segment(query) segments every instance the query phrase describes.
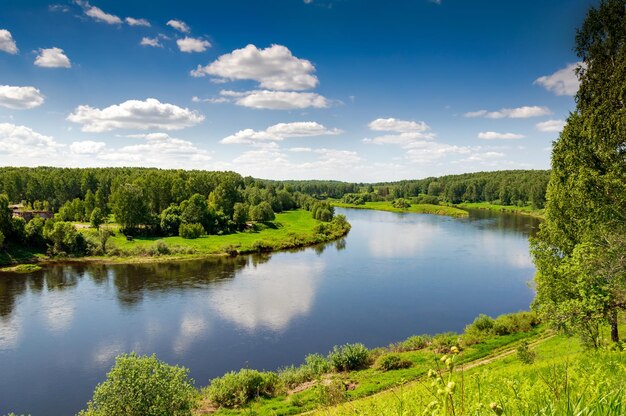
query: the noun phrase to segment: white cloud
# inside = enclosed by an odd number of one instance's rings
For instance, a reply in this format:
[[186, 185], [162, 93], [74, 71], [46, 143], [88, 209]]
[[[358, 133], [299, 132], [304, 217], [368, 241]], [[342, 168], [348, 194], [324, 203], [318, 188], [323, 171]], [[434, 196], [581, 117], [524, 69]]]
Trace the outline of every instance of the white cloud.
[[163, 47], [158, 38], [155, 38], [143, 37], [141, 41], [140, 40], [140, 45], [144, 46], [157, 47]]
[[151, 25], [149, 21], [145, 19], [142, 18], [138, 19], [130, 17], [126, 17], [125, 20], [128, 25], [132, 26], [136, 26], [151, 27]]
[[534, 81], [534, 84], [542, 86], [547, 90], [561, 96], [566, 95], [572, 96], [576, 94], [579, 88], [579, 81], [575, 71], [580, 66], [584, 64], [581, 61], [576, 63], [570, 64], [550, 75], [543, 76], [538, 78]]
[[536, 124], [536, 128], [540, 131], [545, 132], [557, 132], [557, 133], [562, 131], [566, 123], [564, 120], [547, 120], [549, 121], [541, 122]]
[[234, 134], [226, 137], [219, 142], [223, 144], [255, 144], [265, 141], [281, 141], [287, 138], [300, 137], [311, 137], [327, 135], [337, 135], [343, 132], [339, 129], [329, 129], [322, 125], [316, 122], [293, 122], [291, 123], [279, 123], [269, 127], [261, 131], [250, 129], [241, 130]]
[[196, 38], [186, 37], [182, 39], [177, 39], [176, 43], [177, 43], [180, 51], [190, 53], [196, 52], [198, 53], [206, 51], [206, 49], [211, 47], [211, 43], [205, 40]]
[[98, 142], [92, 141], [86, 140], [88, 141], [83, 141], [73, 142], [69, 147], [72, 152], [78, 154], [96, 154], [102, 151], [107, 145], [103, 142]]
[[25, 87], [21, 87], [4, 85], [0, 85], [0, 106], [13, 109], [31, 109], [40, 106], [44, 101], [44, 97], [37, 88], [31, 86]]
[[39, 53], [35, 60], [34, 64], [37, 66], [47, 68], [71, 68], [71, 62], [62, 49], [55, 47], [51, 48], [45, 49], [39, 49]]
[[287, 47], [280, 45], [273, 45], [264, 49], [258, 49], [255, 45], [249, 44], [244, 48], [235, 50], [228, 54], [222, 55], [215, 61], [204, 67], [199, 65], [196, 70], [191, 71], [191, 76], [200, 77], [209, 75], [228, 80], [256, 80], [262, 88], [277, 90], [303, 90], [315, 88], [318, 84], [318, 79], [313, 73], [316, 69], [310, 61], [295, 57]]
[[102, 132], [117, 129], [152, 129], [175, 130], [196, 125], [204, 120], [204, 116], [194, 111], [171, 104], [163, 103], [152, 97], [144, 101], [134, 100], [129, 100], [117, 105], [113, 105], [102, 109], [94, 108], [87, 105], [78, 106], [66, 119], [72, 122], [82, 124], [82, 131], [89, 132]]
[[120, 24], [123, 22], [119, 17], [105, 12], [101, 9], [95, 6], [91, 6], [89, 2], [80, 0], [76, 0], [75, 3], [82, 7], [85, 14], [86, 15], [97, 21], [113, 25], [114, 24]]
[[369, 129], [375, 131], [387, 131], [397, 134], [389, 134], [376, 137], [372, 139], [366, 138], [362, 142], [381, 145], [386, 144], [397, 145], [406, 147], [417, 141], [421, 141], [425, 139], [434, 139], [435, 135], [429, 131], [430, 127], [423, 121], [418, 122], [401, 120], [393, 118], [380, 118], [374, 120], [368, 124]]
[[416, 132], [421, 132], [429, 130], [429, 126], [423, 121], [418, 122], [412, 121], [406, 121], [393, 118], [389, 118], [385, 119], [381, 118], [374, 120], [368, 124], [369, 130], [380, 131], [389, 131], [401, 133]]
[[407, 150], [406, 158], [410, 161], [414, 163], [428, 164], [453, 154], [468, 154], [472, 152], [472, 148], [467, 146], [462, 146], [452, 145], [430, 141], [423, 140], [421, 141], [416, 141], [405, 147], [409, 150]]
[[486, 140], [507, 139], [521, 139], [525, 137], [525, 136], [521, 134], [509, 133], [500, 133], [491, 131], [487, 131], [485, 132], [481, 132], [478, 134], [478, 138]]
[[283, 91], [257, 90], [241, 92], [222, 90], [219, 94], [223, 97], [213, 99], [209, 102], [233, 102], [237, 105], [250, 108], [261, 109], [284, 110], [312, 108], [326, 108], [330, 106], [330, 101], [323, 96], [316, 93], [304, 92]]
[[60, 145], [51, 137], [43, 135], [34, 131], [28, 127], [7, 123], [0, 123], [0, 154], [4, 153], [19, 158], [21, 163], [25, 156], [30, 157], [49, 157], [56, 152]]
[[509, 118], [528, 118], [548, 115], [552, 114], [548, 107], [542, 106], [524, 106], [516, 108], [503, 108], [497, 111], [492, 111], [482, 110], [464, 113], [464, 116], [470, 118], [482, 117], [494, 119]]
[[190, 29], [188, 25], [184, 22], [179, 20], [171, 19], [166, 24], [171, 27], [183, 33], [189, 33]]
[[143, 138], [145, 142], [138, 144], [125, 146], [120, 148], [101, 153], [96, 158], [118, 165], [151, 166], [165, 168], [207, 168], [206, 164], [211, 158], [211, 154], [206, 150], [199, 148], [191, 142], [186, 140], [171, 137], [164, 133], [152, 133], [144, 135], [132, 135], [133, 138]]
[[13, 38], [11, 33], [5, 29], [0, 29], [0, 51], [6, 52], [10, 54], [17, 54], [19, 51]]

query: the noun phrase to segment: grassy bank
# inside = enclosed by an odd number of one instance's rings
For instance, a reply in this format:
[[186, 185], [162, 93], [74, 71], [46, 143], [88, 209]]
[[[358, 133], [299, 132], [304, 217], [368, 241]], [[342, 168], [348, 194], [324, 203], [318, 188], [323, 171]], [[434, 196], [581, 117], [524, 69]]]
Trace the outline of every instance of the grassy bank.
[[498, 212], [504, 212], [525, 215], [541, 219], [545, 218], [544, 217], [544, 209], [535, 209], [531, 206], [509, 206], [493, 204], [486, 202], [478, 202], [476, 203], [464, 203], [453, 205], [456, 207], [463, 209], [480, 209], [493, 211]]
[[452, 206], [425, 204], [413, 204], [407, 208], [400, 208], [394, 207], [390, 201], [370, 202], [366, 202], [362, 205], [349, 204], [334, 200], [329, 200], [330, 204], [336, 207], [347, 208], [376, 210], [400, 213], [411, 213], [428, 214], [441, 215], [455, 217], [466, 217], [469, 215], [467, 211]]
[[[0, 260], [4, 264], [24, 263], [29, 261], [52, 262], [76, 261], [81, 262], [122, 263], [135, 263], [200, 258], [213, 255], [232, 255], [259, 252], [268, 252], [303, 247], [331, 241], [344, 236], [350, 229], [349, 224], [345, 225], [337, 224], [335, 220], [328, 224], [314, 219], [309, 211], [296, 210], [276, 214], [276, 218], [273, 222], [255, 224], [254, 229], [231, 234], [202, 236], [196, 239], [186, 239], [179, 237], [148, 237], [136, 236], [130, 242], [119, 230], [117, 225], [107, 225], [115, 233], [107, 242], [107, 255], [76, 257], [47, 257], [41, 253], [21, 251], [5, 252]], [[95, 239], [96, 230], [88, 228], [85, 224], [78, 224], [79, 231], [89, 239]]]

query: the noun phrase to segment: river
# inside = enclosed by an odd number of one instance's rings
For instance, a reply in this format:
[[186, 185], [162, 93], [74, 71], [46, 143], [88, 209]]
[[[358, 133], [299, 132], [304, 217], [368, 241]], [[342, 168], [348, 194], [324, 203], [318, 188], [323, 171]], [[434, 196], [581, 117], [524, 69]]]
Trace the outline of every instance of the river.
[[480, 313], [494, 315], [527, 309], [534, 293], [529, 284], [535, 271], [528, 253], [528, 236], [537, 229], [538, 221], [530, 217], [473, 210], [469, 219], [455, 219], [441, 216], [340, 209], [353, 226], [348, 236], [336, 242], [300, 250], [261, 255], [156, 264], [114, 265], [59, 264], [28, 275], [0, 274], [0, 415], [11, 412], [43, 416], [69, 416], [84, 408], [98, 382], [102, 381], [117, 355], [124, 352], [155, 353], [164, 361], [189, 367], [197, 386], [205, 386], [210, 378], [244, 367], [272, 370], [284, 365], [300, 363], [306, 354], [316, 352], [325, 354], [336, 344], [359, 341], [370, 347], [383, 346], [415, 334], [460, 331]]

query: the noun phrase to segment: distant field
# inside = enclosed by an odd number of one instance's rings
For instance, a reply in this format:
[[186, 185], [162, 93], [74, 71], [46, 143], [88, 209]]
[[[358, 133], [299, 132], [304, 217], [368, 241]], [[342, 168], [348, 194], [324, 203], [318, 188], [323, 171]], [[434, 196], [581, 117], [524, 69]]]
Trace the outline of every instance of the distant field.
[[456, 217], [468, 217], [468, 212], [462, 209], [450, 206], [426, 204], [413, 204], [408, 208], [404, 209], [393, 207], [390, 201], [371, 202], [367, 202], [363, 205], [358, 205], [348, 204], [337, 201], [330, 201], [333, 206], [346, 208], [378, 210], [385, 211], [402, 213], [403, 212], [426, 214], [442, 215]]
[[509, 206], [493, 204], [486, 202], [478, 202], [476, 203], [466, 203], [456, 204], [455, 206], [460, 208], [473, 209], [482, 209], [494, 211], [503, 212], [517, 213], [522, 215], [526, 215], [534, 217], [544, 219], [544, 209], [536, 209], [529, 205], [527, 206]]

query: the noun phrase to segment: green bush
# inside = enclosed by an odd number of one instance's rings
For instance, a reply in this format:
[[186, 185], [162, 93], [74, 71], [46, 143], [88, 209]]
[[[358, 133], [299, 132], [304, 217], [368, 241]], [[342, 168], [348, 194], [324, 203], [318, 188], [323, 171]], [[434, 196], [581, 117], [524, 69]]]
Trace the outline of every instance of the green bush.
[[410, 208], [411, 205], [409, 201], [405, 199], [401, 198], [400, 198], [398, 199], [397, 199], [392, 202], [392, 206], [399, 209], [406, 209]]
[[320, 354], [310, 354], [305, 357], [305, 365], [313, 375], [318, 376], [330, 372], [332, 368], [330, 361], [325, 357]]
[[324, 406], [333, 406], [339, 404], [343, 402], [347, 399], [347, 387], [342, 380], [333, 379], [328, 384], [324, 383], [319, 383], [316, 387], [317, 399], [320, 404]]
[[328, 357], [334, 369], [338, 371], [349, 371], [361, 369], [367, 367], [369, 363], [370, 354], [368, 349], [362, 343], [357, 343], [353, 344], [347, 344], [340, 346], [335, 346], [332, 352], [330, 352]]
[[179, 228], [179, 236], [186, 239], [195, 239], [201, 236], [205, 233], [204, 227], [199, 223], [182, 223]]
[[391, 344], [389, 348], [393, 351], [400, 352], [420, 350], [428, 346], [431, 341], [431, 337], [427, 335], [418, 335], [416, 336], [412, 336], [403, 341], [393, 344]]
[[292, 365], [292, 366], [285, 367], [278, 370], [278, 377], [282, 385], [288, 388], [293, 388], [301, 384], [311, 380], [315, 377], [311, 372], [306, 366], [296, 367]]
[[537, 316], [534, 312], [523, 312], [502, 315], [496, 318], [493, 327], [493, 332], [497, 335], [506, 335], [521, 332], [527, 332], [540, 323], [540, 322]]
[[210, 401], [219, 406], [231, 408], [240, 406], [257, 397], [273, 397], [279, 392], [280, 382], [279, 378], [276, 373], [270, 372], [260, 372], [256, 370], [246, 369], [242, 369], [238, 372], [230, 372], [221, 377], [213, 379], [206, 390], [206, 394]]
[[155, 355], [149, 356], [138, 356], [133, 353], [129, 355], [124, 354], [116, 358], [116, 363], [107, 375], [107, 379], [96, 387], [92, 400], [88, 404], [88, 409], [79, 414], [83, 416], [109, 416], [113, 415], [134, 416], [191, 416], [197, 402], [198, 395], [192, 380], [188, 378], [188, 369], [181, 367], [169, 365], [157, 359]]
[[440, 334], [435, 335], [432, 339], [431, 344], [432, 349], [437, 353], [448, 353], [453, 346], [458, 346], [459, 342], [459, 338], [458, 334], [451, 332]]
[[376, 368], [377, 368], [383, 371], [388, 371], [392, 370], [408, 368], [412, 366], [412, 362], [403, 358], [399, 354], [391, 353], [380, 356], [376, 362]]
[[166, 255], [171, 253], [172, 251], [168, 245], [162, 240], [157, 240], [154, 245], [153, 248], [153, 254], [156, 255]]
[[530, 349], [527, 341], [523, 340], [517, 349], [517, 357], [522, 363], [527, 364], [532, 364], [535, 360], [536, 356], [536, 352], [535, 352]]

